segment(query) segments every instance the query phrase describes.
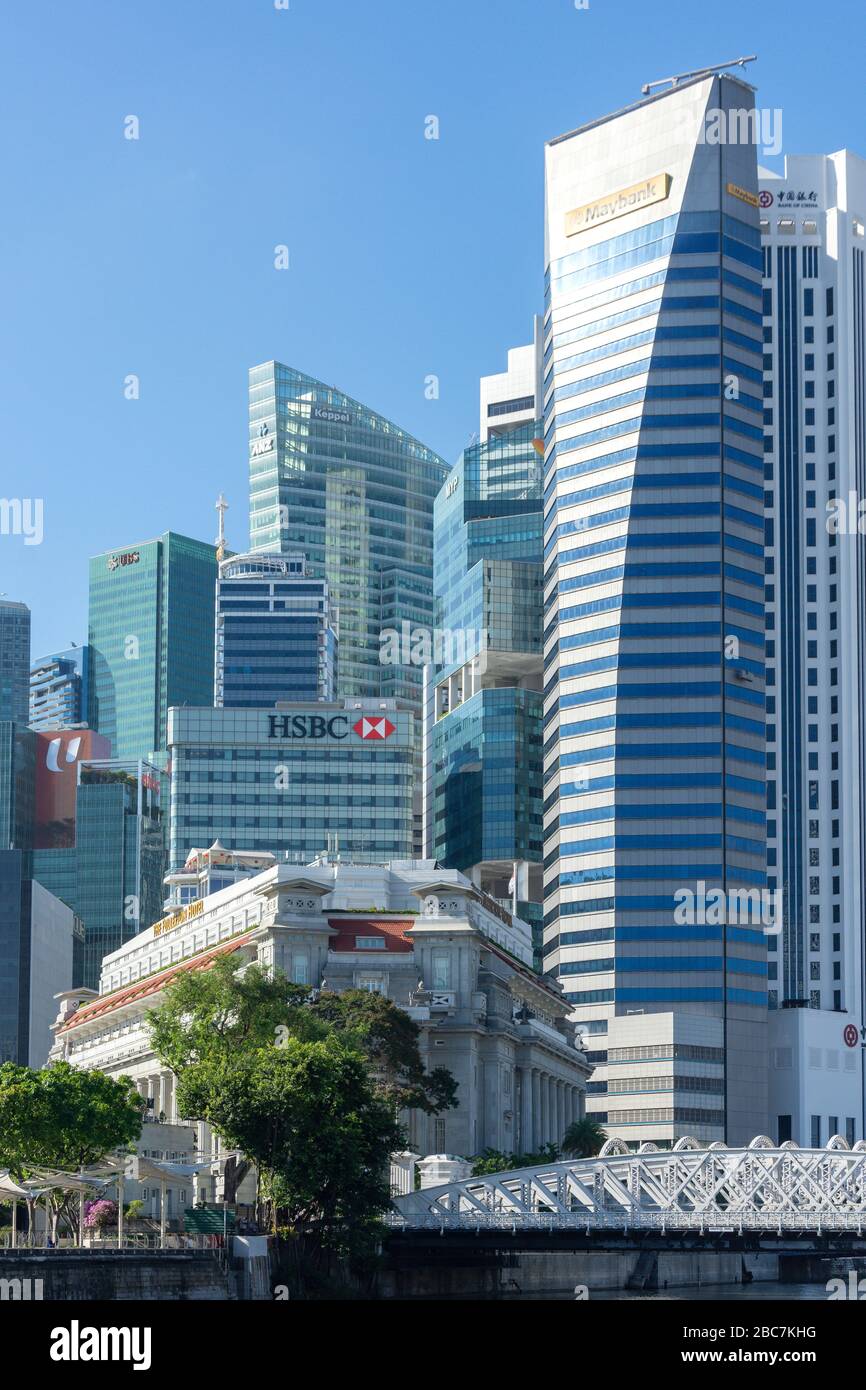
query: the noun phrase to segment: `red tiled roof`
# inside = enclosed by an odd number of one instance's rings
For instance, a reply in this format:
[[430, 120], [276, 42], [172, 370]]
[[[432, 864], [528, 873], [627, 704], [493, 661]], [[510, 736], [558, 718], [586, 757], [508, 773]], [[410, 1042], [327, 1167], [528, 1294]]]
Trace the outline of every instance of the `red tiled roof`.
[[233, 952], [250, 939], [252, 932], [243, 934], [190, 958], [177, 963], [128, 986], [123, 987], [80, 1007], [58, 1032], [63, 1032], [81, 1023], [90, 1021], [123, 1006], [159, 992], [180, 974], [206, 968], [218, 957]]
[[[368, 919], [353, 917], [345, 919], [334, 917], [329, 919], [329, 925], [337, 931], [338, 935], [330, 940], [329, 952], [347, 952], [356, 950], [356, 937], [384, 937], [386, 951], [404, 953], [411, 953], [414, 949], [413, 941], [405, 936], [406, 931], [414, 925], [413, 919], [400, 920], [388, 919]], [[377, 953], [374, 947], [370, 952], [371, 956]]]

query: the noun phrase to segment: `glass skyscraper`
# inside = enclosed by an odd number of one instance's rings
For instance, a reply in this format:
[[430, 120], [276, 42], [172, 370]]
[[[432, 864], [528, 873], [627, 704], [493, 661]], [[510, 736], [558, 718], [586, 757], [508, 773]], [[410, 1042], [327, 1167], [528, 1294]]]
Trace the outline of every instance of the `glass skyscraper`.
[[419, 664], [380, 662], [380, 633], [399, 629], [404, 621], [428, 631], [434, 626], [432, 579], [432, 504], [448, 470], [444, 460], [393, 423], [333, 387], [272, 360], [250, 370], [250, 533], [252, 551], [305, 555], [312, 575], [326, 579], [339, 619], [338, 697], [406, 698], [420, 713], [422, 674]]
[[28, 723], [31, 614], [26, 604], [0, 598], [0, 720], [10, 720], [24, 726]]
[[281, 701], [333, 700], [334, 696], [337, 641], [326, 580], [307, 574], [304, 556], [248, 554], [220, 561], [217, 588], [214, 705], [227, 708], [269, 708]]
[[35, 810], [36, 762], [38, 740], [36, 734], [23, 725], [3, 719], [0, 723], [0, 849], [28, 849], [32, 846]]
[[465, 449], [437, 497], [434, 512], [434, 586], [440, 609], [425, 703], [425, 854], [468, 874], [478, 886], [533, 924], [540, 964], [542, 825], [542, 463], [539, 451], [540, 425], [535, 417], [541, 340], [509, 354], [510, 373], [482, 380], [482, 440]]
[[[545, 545], [545, 967], [562, 981], [596, 1064], [588, 1107], [614, 1137], [667, 1144], [685, 1134], [707, 1141], [747, 1142], [767, 1126], [767, 958], [761, 892], [766, 887], [761, 265], [755, 145], [734, 132], [753, 129], [754, 89], [730, 76], [697, 76], [549, 143], [546, 153], [546, 296], [544, 332]], [[721, 921], [702, 896], [713, 891], [723, 900]]]
[[216, 547], [169, 531], [156, 539], [101, 554], [90, 561], [89, 632], [90, 660], [89, 725], [110, 739], [113, 757], [125, 760], [147, 759], [165, 750], [167, 711], [170, 705], [211, 703], [213, 698], [214, 642], [214, 597], [217, 574]]
[[32, 729], [61, 729], [88, 722], [88, 698], [87, 683], [89, 664], [89, 647], [82, 646], [37, 659], [32, 663], [30, 673], [30, 701], [29, 724]]
[[83, 922], [85, 931], [82, 978], [74, 982], [96, 989], [102, 958], [158, 919], [162, 913], [165, 864], [161, 803], [161, 779], [156, 768], [142, 761], [100, 760], [80, 760], [76, 799], [74, 847], [33, 850], [33, 877], [69, 906]]

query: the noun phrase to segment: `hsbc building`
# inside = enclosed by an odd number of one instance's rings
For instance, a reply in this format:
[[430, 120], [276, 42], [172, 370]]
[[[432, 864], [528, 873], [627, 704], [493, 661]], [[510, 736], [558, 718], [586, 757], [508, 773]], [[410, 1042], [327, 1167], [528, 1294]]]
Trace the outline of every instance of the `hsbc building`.
[[270, 851], [287, 862], [308, 863], [323, 852], [338, 853], [346, 862], [369, 863], [412, 858], [412, 811], [414, 715], [410, 706], [399, 700], [347, 699], [339, 702], [278, 704], [271, 710], [180, 707], [168, 711], [168, 742], [171, 774], [169, 866], [173, 871], [183, 865], [191, 848], [208, 848], [216, 839], [231, 850]]

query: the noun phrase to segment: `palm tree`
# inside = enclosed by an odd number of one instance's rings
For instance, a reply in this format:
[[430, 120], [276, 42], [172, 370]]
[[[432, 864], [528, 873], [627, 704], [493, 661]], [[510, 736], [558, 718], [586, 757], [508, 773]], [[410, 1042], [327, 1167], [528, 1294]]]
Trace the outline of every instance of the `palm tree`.
[[597, 1155], [607, 1138], [606, 1132], [598, 1122], [590, 1117], [586, 1116], [571, 1123], [566, 1131], [561, 1144], [562, 1151], [568, 1155], [581, 1158]]

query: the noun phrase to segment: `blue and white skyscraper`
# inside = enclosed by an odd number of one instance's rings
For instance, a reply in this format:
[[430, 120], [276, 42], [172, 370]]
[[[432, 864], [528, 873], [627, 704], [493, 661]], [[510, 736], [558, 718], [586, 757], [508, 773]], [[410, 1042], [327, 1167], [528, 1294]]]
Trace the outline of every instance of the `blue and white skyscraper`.
[[755, 145], [741, 136], [754, 106], [753, 88], [728, 76], [698, 76], [549, 143], [546, 153], [546, 306], [544, 328], [545, 526], [545, 966], [564, 983], [596, 1065], [588, 1106], [613, 1136], [665, 1144], [687, 1133], [702, 1141], [746, 1142], [767, 1126], [767, 966], [761, 892], [766, 886], [761, 319], [761, 262]]
[[851, 1142], [863, 1136], [864, 913], [866, 909], [866, 728], [866, 216], [866, 162], [845, 150], [828, 156], [788, 156], [782, 177], [761, 170], [761, 228], [764, 245], [764, 456], [767, 509], [766, 601], [767, 605], [768, 869], [771, 887], [783, 894], [783, 933], [770, 941], [770, 1135], [821, 1146], [837, 1132]]

